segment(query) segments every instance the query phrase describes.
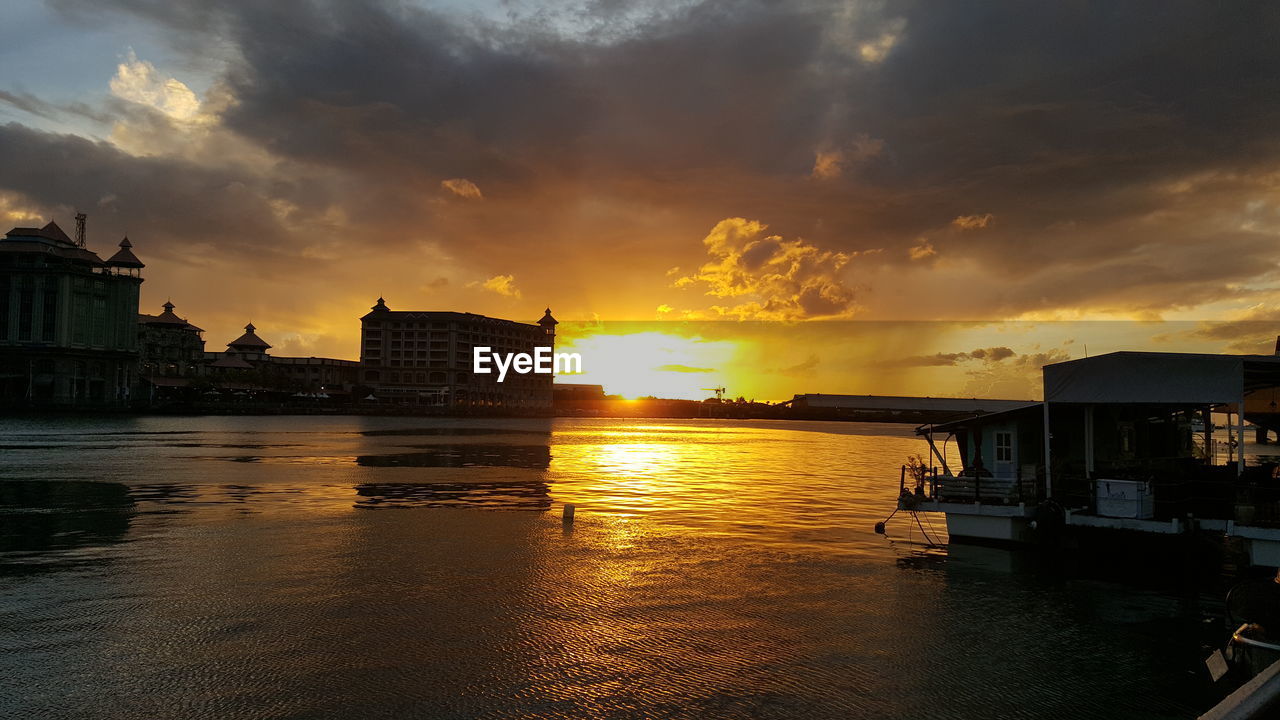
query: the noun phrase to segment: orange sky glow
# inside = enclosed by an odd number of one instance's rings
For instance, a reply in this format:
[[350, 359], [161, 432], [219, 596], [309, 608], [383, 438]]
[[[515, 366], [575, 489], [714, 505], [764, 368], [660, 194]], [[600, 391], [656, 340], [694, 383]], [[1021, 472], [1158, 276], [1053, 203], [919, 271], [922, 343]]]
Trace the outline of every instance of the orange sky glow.
[[[463, 311], [532, 322], [549, 306], [562, 322], [560, 345], [583, 354], [586, 373], [566, 380], [603, 384], [610, 393], [701, 399], [722, 385], [730, 396], [778, 401], [803, 392], [1034, 397], [1039, 364], [1119, 349], [1270, 352], [1280, 323], [1280, 147], [1272, 139], [1277, 100], [1264, 21], [1242, 8], [1209, 27], [1191, 7], [1169, 8], [1158, 21], [1137, 9], [1114, 9], [1089, 46], [1037, 41], [1079, 21], [1070, 9], [1002, 5], [981, 21], [961, 9], [897, 3], [747, 3], [731, 12], [701, 3], [597, 4], [580, 12], [535, 2], [528, 8], [456, 7], [448, 3], [221, 4], [178, 13], [153, 4], [71, 1], [14, 7], [30, 31], [0, 51], [0, 219], [11, 228], [88, 213], [89, 248], [108, 255], [126, 233], [143, 262], [142, 313], [171, 300], [218, 351], [251, 320], [278, 355], [356, 358], [359, 319], [380, 295], [394, 309]], [[79, 52], [53, 63], [33, 60], [73, 35]]]

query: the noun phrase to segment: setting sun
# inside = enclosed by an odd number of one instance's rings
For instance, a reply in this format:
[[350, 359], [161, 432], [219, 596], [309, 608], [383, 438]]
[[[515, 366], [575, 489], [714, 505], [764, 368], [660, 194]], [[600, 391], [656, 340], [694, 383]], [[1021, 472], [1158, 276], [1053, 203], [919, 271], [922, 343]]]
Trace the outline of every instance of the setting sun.
[[674, 399], [699, 400], [715, 395], [714, 389], [727, 383], [727, 368], [740, 353], [740, 343], [726, 340], [709, 340], [699, 337], [684, 337], [660, 331], [644, 331], [625, 334], [587, 334], [558, 344], [557, 351], [581, 353], [584, 359], [582, 374], [562, 376], [564, 382], [602, 384], [606, 393], [630, 399], [652, 396]]

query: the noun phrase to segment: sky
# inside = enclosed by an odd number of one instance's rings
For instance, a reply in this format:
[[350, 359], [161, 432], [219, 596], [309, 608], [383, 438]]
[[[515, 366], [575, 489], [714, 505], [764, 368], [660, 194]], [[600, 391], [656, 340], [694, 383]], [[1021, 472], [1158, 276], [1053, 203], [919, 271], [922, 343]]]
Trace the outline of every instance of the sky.
[[457, 310], [534, 322], [548, 306], [561, 321], [561, 345], [584, 352], [584, 377], [622, 394], [703, 397], [722, 384], [730, 394], [778, 401], [803, 392], [1035, 397], [1040, 364], [1118, 349], [1271, 352], [1280, 321], [1280, 7], [1264, 2], [699, 2], [202, 2], [194, 0], [11, 0], [0, 6], [0, 25], [10, 29], [0, 49], [0, 225], [72, 224], [75, 211], [87, 212], [89, 247], [107, 256], [126, 233], [146, 265], [142, 312], [171, 300], [217, 350], [251, 320], [279, 355], [357, 357], [359, 318], [381, 295], [392, 309]]

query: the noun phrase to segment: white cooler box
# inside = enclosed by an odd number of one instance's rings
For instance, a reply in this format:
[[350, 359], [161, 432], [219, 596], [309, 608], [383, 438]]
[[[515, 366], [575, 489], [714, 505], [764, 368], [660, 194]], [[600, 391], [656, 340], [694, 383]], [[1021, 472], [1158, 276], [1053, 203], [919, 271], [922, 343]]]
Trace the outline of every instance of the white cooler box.
[[1097, 481], [1096, 499], [1097, 514], [1101, 516], [1122, 518], [1149, 519], [1153, 517], [1153, 497], [1150, 483], [1145, 481], [1101, 479]]

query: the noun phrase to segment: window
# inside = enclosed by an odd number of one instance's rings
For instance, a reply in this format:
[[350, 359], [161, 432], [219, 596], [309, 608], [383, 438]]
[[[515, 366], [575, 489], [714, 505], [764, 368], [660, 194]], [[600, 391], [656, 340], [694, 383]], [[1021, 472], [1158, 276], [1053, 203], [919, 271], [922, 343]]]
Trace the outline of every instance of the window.
[[31, 340], [32, 332], [33, 298], [33, 291], [29, 280], [24, 279], [19, 293], [19, 309], [18, 340], [27, 341]]
[[1132, 456], [1135, 450], [1135, 432], [1134, 425], [1129, 422], [1123, 422], [1118, 424], [1119, 442], [1119, 450], [1122, 456]]
[[92, 341], [94, 345], [101, 346], [106, 344], [106, 299], [102, 296], [95, 296], [93, 299], [92, 331], [93, 331]]
[[0, 341], [7, 340], [9, 332], [10, 283], [8, 275], [0, 278]]
[[1000, 462], [1009, 463], [1013, 462], [1013, 433], [1008, 431], [999, 431], [995, 433], [995, 458], [996, 462]]

